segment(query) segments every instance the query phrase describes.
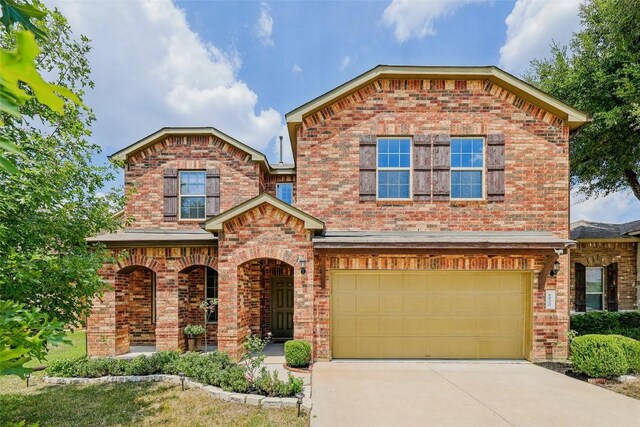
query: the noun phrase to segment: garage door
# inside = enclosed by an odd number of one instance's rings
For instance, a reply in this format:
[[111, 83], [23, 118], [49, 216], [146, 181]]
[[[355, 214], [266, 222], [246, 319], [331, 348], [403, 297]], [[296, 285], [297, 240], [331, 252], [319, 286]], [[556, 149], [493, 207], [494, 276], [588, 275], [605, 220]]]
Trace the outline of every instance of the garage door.
[[381, 271], [346, 270], [331, 272], [331, 337], [333, 358], [497, 358], [524, 359], [529, 333], [529, 315], [531, 274], [526, 272], [430, 271]]

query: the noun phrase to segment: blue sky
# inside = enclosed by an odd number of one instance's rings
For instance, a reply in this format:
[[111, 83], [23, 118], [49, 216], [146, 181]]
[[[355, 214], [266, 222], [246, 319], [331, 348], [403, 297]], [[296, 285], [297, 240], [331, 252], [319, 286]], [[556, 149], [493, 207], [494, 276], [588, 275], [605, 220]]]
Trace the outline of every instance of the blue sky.
[[[93, 50], [90, 56], [96, 89], [87, 95], [86, 103], [93, 108], [98, 119], [93, 128], [93, 138], [104, 148], [96, 163], [106, 162], [106, 156], [165, 126], [213, 126], [257, 148], [274, 160], [278, 157], [276, 140], [279, 134], [287, 138], [283, 114], [379, 64], [444, 65], [497, 65], [516, 75], [522, 75], [531, 59], [546, 55], [551, 40], [565, 44], [579, 25], [577, 13], [580, 0], [447, 0], [327, 1], [175, 1], [167, 0], [113, 1], [53, 0], [48, 3], [59, 8], [69, 20], [74, 30], [92, 39]], [[640, 203], [630, 194], [623, 192], [604, 198], [584, 201], [581, 197], [573, 197], [572, 218], [617, 222], [637, 219]]]

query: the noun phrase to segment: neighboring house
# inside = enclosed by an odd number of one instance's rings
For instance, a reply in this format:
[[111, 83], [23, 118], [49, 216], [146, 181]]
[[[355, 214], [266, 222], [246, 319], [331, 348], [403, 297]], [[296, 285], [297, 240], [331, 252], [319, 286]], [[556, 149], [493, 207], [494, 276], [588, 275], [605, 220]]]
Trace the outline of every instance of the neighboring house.
[[637, 310], [640, 305], [638, 286], [640, 282], [639, 265], [640, 220], [622, 224], [614, 224], [580, 221], [571, 224], [571, 239], [577, 241], [577, 246], [570, 251], [571, 270], [571, 310], [575, 312], [598, 311], [614, 311]]
[[557, 359], [566, 357], [569, 305], [569, 157], [569, 134], [587, 122], [588, 116], [495, 67], [425, 67], [379, 66], [286, 114], [295, 165], [271, 165], [263, 154], [212, 128], [165, 128], [112, 155], [125, 163], [126, 190], [134, 189], [123, 214], [134, 222], [122, 232], [91, 239], [106, 244], [118, 257], [117, 263], [105, 265], [100, 273], [114, 288], [97, 301], [87, 326], [89, 355], [127, 353], [133, 345], [154, 345], [158, 349], [185, 348], [183, 326], [202, 321], [201, 299], [219, 297], [218, 311], [209, 320], [209, 336], [220, 349], [237, 358], [247, 334], [273, 335], [275, 339], [306, 339], [313, 344], [314, 358], [470, 358]]

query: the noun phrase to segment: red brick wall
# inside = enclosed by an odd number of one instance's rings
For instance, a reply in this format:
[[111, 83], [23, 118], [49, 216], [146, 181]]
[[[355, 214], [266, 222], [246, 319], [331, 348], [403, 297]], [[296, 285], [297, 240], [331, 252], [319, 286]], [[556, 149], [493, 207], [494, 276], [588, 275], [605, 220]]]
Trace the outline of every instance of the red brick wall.
[[176, 168], [180, 170], [205, 170], [209, 168], [218, 168], [220, 172], [220, 210], [223, 212], [234, 206], [259, 194], [260, 169], [258, 164], [250, 159], [250, 156], [234, 147], [212, 136], [186, 136], [182, 137], [169, 137], [129, 158], [129, 166], [125, 173], [125, 188], [132, 193], [125, 209], [125, 216], [133, 218], [132, 228], [199, 228], [199, 221], [165, 222], [163, 218], [163, 204], [164, 170], [168, 168]]
[[146, 268], [139, 268], [127, 275], [126, 281], [128, 284], [128, 293], [129, 297], [127, 306], [128, 312], [130, 339], [130, 345], [155, 345], [155, 325], [152, 315], [153, 296], [152, 291], [153, 272]]
[[[570, 254], [571, 262], [571, 280], [570, 284], [571, 294], [570, 309], [575, 311], [575, 263], [577, 262], [589, 267], [605, 267], [612, 263], [618, 263], [618, 306], [619, 310], [637, 310], [638, 306], [637, 291], [638, 287], [637, 270], [637, 242], [608, 242], [604, 241], [594, 242], [589, 242], [579, 241], [576, 248], [571, 250]], [[605, 295], [606, 293], [606, 283], [605, 285]], [[609, 298], [606, 294], [604, 298]]]
[[[307, 118], [298, 133], [297, 174], [297, 207], [325, 222], [328, 230], [397, 230], [524, 231], [539, 230], [552, 231], [559, 237], [568, 238], [569, 186], [568, 129], [556, 118], [516, 98], [492, 84], [477, 79], [461, 85], [449, 80], [433, 85], [427, 80], [380, 80], [360, 90], [349, 99], [340, 101]], [[361, 202], [359, 198], [359, 136], [364, 135], [412, 135], [444, 133], [454, 135], [484, 135], [498, 132], [505, 135], [506, 193], [504, 202]]]

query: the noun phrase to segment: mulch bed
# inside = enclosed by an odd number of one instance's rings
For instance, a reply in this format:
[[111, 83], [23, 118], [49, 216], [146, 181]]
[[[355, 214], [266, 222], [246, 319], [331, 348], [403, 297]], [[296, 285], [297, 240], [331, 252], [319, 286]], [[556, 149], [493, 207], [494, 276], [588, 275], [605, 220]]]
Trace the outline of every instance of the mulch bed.
[[311, 365], [307, 368], [296, 368], [288, 366], [285, 362], [283, 365], [283, 366], [286, 370], [297, 373], [311, 373], [312, 369], [312, 365]]

